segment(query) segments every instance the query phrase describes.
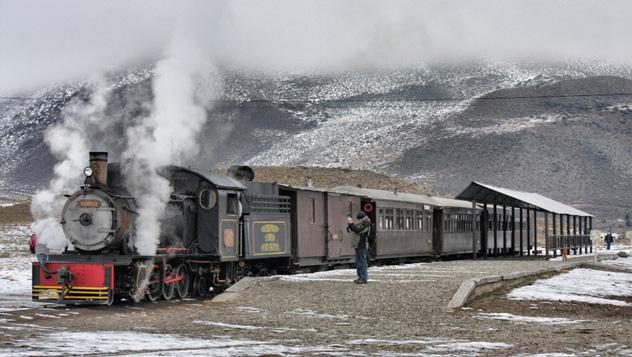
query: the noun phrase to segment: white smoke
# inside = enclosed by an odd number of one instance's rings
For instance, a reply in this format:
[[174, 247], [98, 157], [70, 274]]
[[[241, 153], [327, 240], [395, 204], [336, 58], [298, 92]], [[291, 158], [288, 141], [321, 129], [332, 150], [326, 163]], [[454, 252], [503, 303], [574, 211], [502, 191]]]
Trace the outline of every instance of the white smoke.
[[54, 168], [54, 175], [49, 184], [48, 188], [36, 192], [32, 199], [31, 210], [34, 220], [32, 227], [33, 232], [37, 235], [38, 241], [44, 244], [50, 249], [60, 250], [66, 247], [68, 243], [64, 235], [62, 227], [59, 222], [64, 203], [63, 195], [75, 191], [82, 181], [83, 168], [87, 166], [89, 147], [92, 143], [89, 137], [98, 137], [102, 133], [107, 131], [109, 123], [104, 117], [110, 91], [104, 79], [99, 76], [91, 80], [90, 88], [91, 92], [90, 100], [86, 102], [76, 101], [63, 110], [61, 123], [50, 128], [45, 134], [45, 140], [51, 152], [59, 161]]
[[207, 114], [219, 89], [216, 72], [208, 54], [188, 36], [174, 36], [170, 43], [164, 59], [158, 62], [155, 69], [152, 86], [154, 104], [151, 114], [141, 120], [139, 124], [128, 129], [127, 134], [128, 146], [122, 157], [128, 190], [135, 197], [139, 215], [136, 220], [136, 236], [134, 244], [138, 252], [143, 255], [154, 255], [159, 242], [160, 228], [159, 220], [170, 199], [171, 188], [168, 181], [159, 174], [160, 169], [168, 165], [181, 163], [195, 155], [198, 149], [197, 135], [207, 119]]

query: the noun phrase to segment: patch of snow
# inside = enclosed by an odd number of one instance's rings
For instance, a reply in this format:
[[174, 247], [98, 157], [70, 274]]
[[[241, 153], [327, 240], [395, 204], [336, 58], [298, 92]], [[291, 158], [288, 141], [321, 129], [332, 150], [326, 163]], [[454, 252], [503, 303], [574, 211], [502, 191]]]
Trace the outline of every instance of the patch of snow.
[[258, 308], [245, 306], [239, 306], [234, 309], [244, 312], [253, 313], [267, 313], [266, 311]]
[[347, 315], [335, 315], [320, 313], [317, 311], [306, 309], [299, 309], [301, 308], [288, 312], [286, 313], [288, 314], [295, 315], [308, 318], [331, 319], [341, 319], [345, 320], [351, 318]]
[[553, 352], [549, 353], [538, 353], [533, 355], [527, 354], [521, 354], [515, 356], [517, 357], [574, 357], [578, 355], [574, 354], [556, 352]]
[[601, 263], [607, 265], [620, 268], [628, 269], [632, 270], [632, 257], [628, 257], [626, 258], [619, 258], [612, 260], [607, 260], [601, 261]]
[[261, 329], [264, 328], [259, 326], [245, 325], [241, 325], [229, 324], [218, 322], [206, 321], [196, 320], [192, 322], [196, 324], [201, 324], [210, 326], [230, 329], [234, 329], [253, 330]]
[[37, 313], [34, 315], [46, 318], [53, 318], [58, 319], [62, 317], [54, 315], [46, 314]]
[[[471, 356], [485, 351], [506, 349], [512, 347], [512, 344], [503, 343], [478, 341], [456, 340], [445, 338], [435, 338], [419, 340], [399, 340], [377, 339], [366, 338], [348, 341], [347, 344], [352, 345], [368, 345], [391, 346], [418, 345], [420, 349], [411, 354], [405, 354], [417, 356], [435, 355], [438, 353], [444, 353], [453, 356], [466, 355]], [[404, 356], [404, 354], [392, 353], [381, 354], [382, 355]]]
[[302, 331], [305, 332], [318, 332], [314, 329], [297, 329], [285, 327], [267, 327], [248, 325], [240, 325], [217, 322], [198, 320], [196, 320], [191, 323], [223, 328], [226, 329], [253, 330], [258, 330], [263, 329], [270, 330], [274, 332]]
[[33, 338], [18, 340], [20, 348], [0, 348], [0, 353], [15, 356], [81, 355], [86, 354], [94, 355], [111, 354], [136, 356], [140, 355], [151, 356], [178, 356], [182, 355], [195, 356], [257, 356], [267, 354], [282, 354], [288, 356], [315, 353], [343, 352], [347, 349], [339, 347], [321, 346], [286, 346], [270, 341], [259, 341], [243, 339], [234, 339], [227, 337], [214, 337], [208, 340], [168, 334], [155, 334], [136, 332], [100, 331], [96, 332], [57, 332]]
[[631, 304], [621, 300], [603, 298], [607, 296], [632, 296], [632, 274], [626, 273], [618, 273], [587, 269], [575, 269], [566, 274], [562, 274], [546, 279], [537, 280], [535, 283], [515, 289], [506, 296], [513, 300], [538, 300], [569, 301], [582, 302], [594, 304], [608, 304], [620, 306], [630, 306]]
[[506, 313], [480, 313], [474, 318], [481, 319], [503, 320], [523, 324], [534, 323], [550, 325], [575, 324], [584, 322], [584, 320], [573, 320], [565, 318], [547, 317], [523, 316]]
[[[370, 283], [392, 283], [396, 284], [405, 283], [434, 282], [438, 278], [451, 278], [454, 273], [477, 273], [460, 267], [448, 267], [430, 263], [414, 263], [395, 266], [375, 266], [368, 269]], [[356, 269], [337, 269], [333, 270], [304, 274], [274, 276], [274, 279], [291, 282], [312, 282], [316, 281], [327, 282], [341, 282], [350, 283], [356, 276]]]
[[395, 345], [393, 346], [402, 345], [420, 345], [441, 344], [450, 342], [454, 342], [454, 340], [443, 338], [432, 339], [424, 340], [399, 340], [379, 339], [368, 338], [364, 339], [359, 339], [348, 341], [347, 344], [352, 345]]
[[10, 311], [41, 306], [41, 304], [32, 301], [31, 292], [31, 282], [32, 276], [31, 261], [31, 257], [16, 257], [12, 258], [0, 258], [0, 311]]
[[501, 343], [483, 342], [474, 341], [472, 342], [453, 342], [430, 346], [428, 349], [433, 352], [444, 352], [448, 353], [461, 352], [469, 352], [476, 353], [480, 352], [484, 350], [494, 350], [505, 349], [513, 347], [513, 345], [505, 343]]

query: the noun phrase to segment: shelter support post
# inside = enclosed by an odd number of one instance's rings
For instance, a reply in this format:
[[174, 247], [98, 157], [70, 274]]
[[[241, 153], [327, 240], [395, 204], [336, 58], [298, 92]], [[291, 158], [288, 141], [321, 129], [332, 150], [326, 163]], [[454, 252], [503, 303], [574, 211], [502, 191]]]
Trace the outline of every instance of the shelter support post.
[[586, 248], [586, 244], [584, 244], [584, 232], [582, 232], [582, 217], [577, 216], [577, 226], [578, 228], [577, 233], [579, 236], [579, 254], [585, 253], [589, 252], [585, 250]]
[[505, 257], [508, 251], [507, 248], [507, 222], [508, 224], [507, 217], [506, 207], [507, 206], [503, 205], [503, 215], [502, 222], [503, 238], [503, 242], [502, 255]]
[[[564, 215], [562, 214], [560, 214], [560, 236], [563, 236], [564, 234]], [[560, 254], [562, 254], [564, 248], [565, 248], [562, 243], [566, 241], [566, 239], [562, 240], [561, 238], [560, 240]], [[568, 252], [569, 251], [565, 252], [568, 253]]]
[[537, 245], [537, 210], [535, 209], [534, 208], [533, 217], [534, 215], [533, 224], [534, 235], [533, 240], [533, 247], [534, 253], [537, 257], [538, 252]]
[[[570, 215], [566, 215], [566, 220], [567, 234], [569, 237], [569, 242], [571, 242], [570, 238], [571, 234]], [[575, 249], [571, 249], [573, 250], [573, 254], [576, 254], [576, 250]], [[569, 253], [570, 255], [570, 252]]]
[[497, 239], [498, 223], [497, 205], [495, 203], [493, 206], [493, 225], [494, 249], [494, 257], [497, 257], [498, 253]]
[[[589, 226], [589, 230], [588, 234], [590, 234], [593, 228], [592, 221], [592, 217], [588, 217]], [[593, 247], [591, 243], [590, 252], [591, 253], [593, 253]]]
[[484, 203], [483, 210], [483, 212], [481, 216], [481, 225], [482, 231], [481, 242], [481, 246], [483, 251], [483, 255], [486, 260], [488, 256], [488, 249], [489, 251], [488, 243], [489, 217], [487, 203]]
[[556, 214], [554, 213], [552, 213], [552, 232], [554, 243], [552, 248], [553, 252], [553, 257], [557, 257], [557, 249], [559, 245], [560, 244], [555, 244], [560, 241], [559, 240], [556, 233]]
[[523, 228], [524, 230], [523, 223], [523, 211], [522, 206], [519, 210], [520, 222], [519, 226], [520, 230], [519, 236], [520, 238], [520, 256], [523, 256]]
[[511, 248], [510, 253], [511, 251], [511, 256], [515, 256], [516, 251], [515, 236], [515, 210], [513, 206], [511, 208], [511, 216], [510, 220], [511, 224], [510, 226], [511, 228]]
[[[582, 217], [583, 221], [583, 234], [585, 235], [589, 235], [588, 224], [588, 218], [586, 217]], [[590, 244], [590, 240], [589, 238], [585, 241], [587, 242], [586, 251], [587, 255], [589, 252]]]
[[[577, 235], [577, 216], [573, 216], [573, 236], [576, 237]], [[577, 254], [577, 253], [578, 247], [579, 249], [579, 253], [581, 256], [581, 246], [582, 245], [577, 244], [575, 248], [575, 254]], [[577, 240], [575, 237], [575, 241], [577, 242]], [[579, 245], [579, 247], [577, 246]]]
[[550, 247], [549, 240], [550, 239], [549, 232], [549, 221], [548, 216], [550, 215], [545, 210], [544, 215], [545, 222], [544, 225], [545, 245], [545, 255], [548, 260], [549, 256], [549, 245]]
[[531, 254], [531, 224], [530, 213], [530, 209], [526, 208], [527, 218], [526, 224], [527, 230], [527, 255], [530, 256]]
[[476, 260], [477, 258], [477, 243], [476, 236], [477, 232], [476, 225], [476, 202], [472, 200], [472, 212], [471, 216], [472, 234], [473, 259]]

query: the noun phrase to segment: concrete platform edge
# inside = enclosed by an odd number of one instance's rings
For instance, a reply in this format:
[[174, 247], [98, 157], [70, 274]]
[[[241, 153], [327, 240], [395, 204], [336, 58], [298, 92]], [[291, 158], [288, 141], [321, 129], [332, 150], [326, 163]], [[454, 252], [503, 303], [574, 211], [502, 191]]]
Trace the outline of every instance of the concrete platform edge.
[[558, 266], [528, 271], [516, 272], [500, 276], [496, 275], [492, 276], [468, 279], [462, 283], [447, 305], [448, 310], [453, 310], [464, 306], [476, 297], [482, 294], [477, 294], [477, 289], [486, 290], [483, 292], [489, 292], [510, 285], [514, 285], [519, 283], [523, 280], [527, 278], [547, 273], [558, 273], [561, 271], [584, 266], [588, 267], [596, 265], [594, 263], [584, 262], [572, 262]]
[[236, 283], [231, 286], [224, 292], [214, 297], [210, 302], [217, 303], [226, 302], [236, 300], [240, 295], [240, 293], [249, 288], [256, 282], [258, 278], [252, 277], [244, 277]]

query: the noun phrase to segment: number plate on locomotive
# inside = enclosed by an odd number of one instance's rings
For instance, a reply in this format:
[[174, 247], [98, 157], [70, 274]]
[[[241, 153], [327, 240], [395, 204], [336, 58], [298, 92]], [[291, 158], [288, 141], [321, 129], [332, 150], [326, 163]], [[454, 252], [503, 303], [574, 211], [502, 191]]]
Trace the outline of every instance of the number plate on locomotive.
[[82, 208], [99, 208], [101, 205], [100, 201], [96, 200], [80, 200], [79, 202], [79, 206]]

